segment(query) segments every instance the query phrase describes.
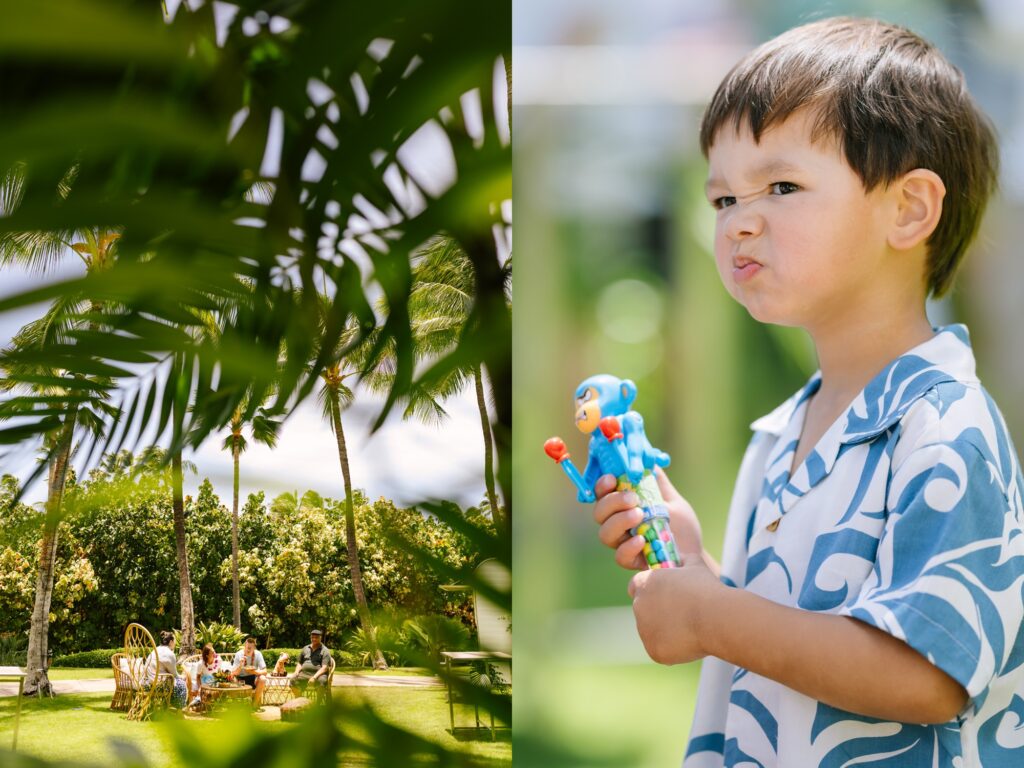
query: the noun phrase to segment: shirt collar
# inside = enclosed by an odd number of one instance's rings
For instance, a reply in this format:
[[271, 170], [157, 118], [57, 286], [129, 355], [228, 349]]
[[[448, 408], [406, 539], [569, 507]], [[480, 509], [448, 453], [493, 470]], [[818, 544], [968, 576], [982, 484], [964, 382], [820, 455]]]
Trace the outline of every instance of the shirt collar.
[[[960, 323], [935, 329], [936, 333], [928, 340], [893, 360], [866, 385], [840, 419], [844, 426], [837, 442], [851, 444], [869, 439], [883, 432], [896, 423], [919, 398], [939, 383], [953, 381], [976, 383], [975, 363], [967, 328]], [[821, 372], [817, 371], [799, 391], [770, 413], [750, 424], [752, 430], [780, 436], [799, 407], [820, 388]]]

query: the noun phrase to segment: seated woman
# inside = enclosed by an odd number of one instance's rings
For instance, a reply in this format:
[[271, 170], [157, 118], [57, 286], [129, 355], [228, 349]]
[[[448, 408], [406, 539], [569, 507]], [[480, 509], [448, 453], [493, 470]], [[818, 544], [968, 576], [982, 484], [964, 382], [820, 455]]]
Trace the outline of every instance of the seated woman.
[[171, 705], [179, 709], [184, 708], [187, 694], [187, 689], [184, 679], [177, 676], [177, 659], [174, 652], [175, 644], [174, 633], [163, 630], [160, 634], [160, 645], [157, 646], [155, 654], [151, 653], [146, 661], [145, 684], [152, 684], [154, 680], [161, 677], [173, 679], [173, 687], [171, 697]]

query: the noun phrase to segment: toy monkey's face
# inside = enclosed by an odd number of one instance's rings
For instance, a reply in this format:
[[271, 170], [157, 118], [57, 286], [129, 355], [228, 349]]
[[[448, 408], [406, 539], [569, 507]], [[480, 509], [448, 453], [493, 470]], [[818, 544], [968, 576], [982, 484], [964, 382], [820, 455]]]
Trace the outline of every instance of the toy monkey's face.
[[575, 417], [576, 426], [582, 432], [586, 434], [592, 433], [598, 427], [601, 417], [601, 409], [597, 390], [593, 387], [589, 387], [575, 401], [576, 408]]

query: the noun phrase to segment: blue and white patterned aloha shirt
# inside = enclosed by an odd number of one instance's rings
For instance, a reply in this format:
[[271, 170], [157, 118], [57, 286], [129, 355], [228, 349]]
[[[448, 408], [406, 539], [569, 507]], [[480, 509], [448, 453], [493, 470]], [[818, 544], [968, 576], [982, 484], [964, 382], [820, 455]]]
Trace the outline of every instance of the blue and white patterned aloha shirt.
[[[730, 511], [722, 565], [722, 580], [787, 606], [853, 617], [902, 639], [965, 687], [970, 700], [959, 717], [943, 725], [902, 724], [856, 715], [820, 703], [773, 681], [711, 657], [705, 659], [685, 767], [755, 766], [791, 768], [857, 766], [992, 768], [1024, 766], [1024, 519], [1024, 480], [1001, 413], [978, 381], [966, 327], [954, 324], [891, 363], [869, 383], [844, 414], [831, 426], [792, 477], [789, 473], [809, 399], [820, 387], [820, 373], [786, 403], [751, 426], [755, 433], [742, 462]], [[864, 669], [864, 674], [884, 675], [886, 670]]]

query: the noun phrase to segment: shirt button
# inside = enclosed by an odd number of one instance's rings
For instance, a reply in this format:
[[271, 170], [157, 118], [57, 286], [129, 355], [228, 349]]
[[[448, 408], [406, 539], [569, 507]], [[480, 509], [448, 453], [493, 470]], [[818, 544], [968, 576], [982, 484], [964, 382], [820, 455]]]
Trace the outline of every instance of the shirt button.
[[766, 526], [766, 530], [770, 532], [775, 532], [779, 526], [782, 518], [780, 517], [772, 522]]

